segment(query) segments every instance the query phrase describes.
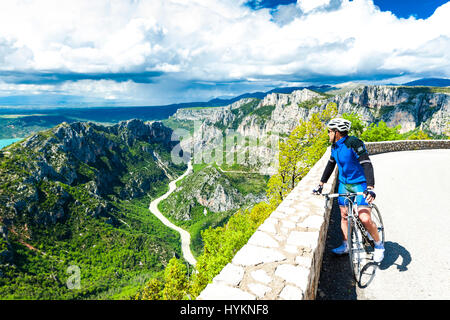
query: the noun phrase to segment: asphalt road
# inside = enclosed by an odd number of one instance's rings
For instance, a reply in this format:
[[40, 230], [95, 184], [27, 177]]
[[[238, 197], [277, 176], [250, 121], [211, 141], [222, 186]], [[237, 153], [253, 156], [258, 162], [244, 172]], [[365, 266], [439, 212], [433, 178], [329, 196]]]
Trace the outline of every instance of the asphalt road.
[[170, 222], [158, 209], [158, 204], [163, 200], [167, 198], [172, 192], [176, 190], [176, 182], [182, 179], [187, 175], [193, 170], [191, 161], [188, 162], [188, 168], [184, 174], [169, 183], [169, 190], [165, 194], [158, 198], [152, 201], [149, 206], [149, 210], [164, 224], [170, 228], [180, 233], [181, 238], [181, 242], [182, 252], [185, 260], [189, 262], [192, 266], [196, 264], [196, 260], [193, 255], [190, 249], [190, 233]]
[[450, 161], [450, 150], [420, 150], [388, 153], [371, 156], [374, 169], [377, 198], [375, 202], [380, 209], [386, 230], [385, 257], [376, 271], [374, 279], [364, 288], [360, 288], [351, 280], [348, 257], [336, 257], [328, 251], [332, 248], [338, 246], [341, 242], [339, 223], [340, 216], [336, 205], [331, 215], [317, 297], [318, 300], [429, 300], [450, 300], [450, 205], [449, 201], [450, 175], [448, 168]]

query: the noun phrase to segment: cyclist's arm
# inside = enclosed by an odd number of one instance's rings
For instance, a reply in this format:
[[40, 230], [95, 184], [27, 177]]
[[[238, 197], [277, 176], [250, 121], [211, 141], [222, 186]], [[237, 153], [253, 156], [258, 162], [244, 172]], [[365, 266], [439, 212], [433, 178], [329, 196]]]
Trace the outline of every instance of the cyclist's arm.
[[335, 167], [336, 163], [335, 159], [331, 156], [326, 166], [322, 176], [320, 180], [320, 185], [322, 185], [327, 182], [333, 171]]
[[364, 142], [357, 138], [353, 137], [352, 137], [350, 144], [352, 148], [355, 153], [358, 160], [360, 164], [363, 168], [366, 181], [368, 188], [374, 188], [375, 181], [374, 180], [374, 173], [372, 164], [367, 150], [365, 146]]
[[358, 160], [359, 160], [359, 162], [363, 168], [365, 177], [366, 177], [367, 187], [370, 188], [374, 188], [375, 181], [374, 180], [374, 174], [373, 167], [367, 152], [366, 153], [360, 156]]

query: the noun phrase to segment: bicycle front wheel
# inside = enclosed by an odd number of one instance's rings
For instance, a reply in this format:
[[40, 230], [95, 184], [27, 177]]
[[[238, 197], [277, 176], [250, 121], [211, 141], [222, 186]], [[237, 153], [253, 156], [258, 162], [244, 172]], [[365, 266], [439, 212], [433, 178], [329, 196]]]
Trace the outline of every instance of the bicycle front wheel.
[[371, 214], [372, 221], [376, 224], [378, 233], [379, 233], [380, 238], [384, 245], [385, 241], [385, 231], [383, 221], [380, 212], [378, 208], [375, 204], [371, 204], [372, 209]]
[[363, 259], [364, 249], [362, 241], [362, 236], [358, 227], [353, 219], [349, 219], [348, 224], [348, 243], [350, 264], [352, 271], [353, 277], [358, 284], [359, 282], [363, 265]]

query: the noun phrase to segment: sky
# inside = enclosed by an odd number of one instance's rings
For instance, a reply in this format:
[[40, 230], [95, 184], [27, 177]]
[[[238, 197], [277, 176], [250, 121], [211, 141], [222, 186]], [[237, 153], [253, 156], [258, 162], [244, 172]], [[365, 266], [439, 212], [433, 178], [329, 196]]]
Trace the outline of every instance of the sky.
[[11, 0], [0, 2], [0, 107], [19, 105], [35, 107], [58, 106], [142, 106], [204, 101], [219, 97], [233, 97], [247, 92], [268, 91], [276, 87], [334, 84], [352, 81], [377, 84], [402, 83], [421, 78], [450, 78], [450, 1], [428, 0], [293, 0], [54, 0]]

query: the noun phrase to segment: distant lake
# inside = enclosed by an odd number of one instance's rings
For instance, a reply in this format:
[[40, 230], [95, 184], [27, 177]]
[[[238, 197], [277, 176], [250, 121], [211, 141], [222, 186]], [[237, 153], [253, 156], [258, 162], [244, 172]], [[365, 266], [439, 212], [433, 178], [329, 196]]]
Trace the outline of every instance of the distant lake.
[[11, 139], [0, 139], [0, 149], [1, 149], [9, 145], [14, 143], [15, 142], [22, 140], [24, 138], [13, 138]]

